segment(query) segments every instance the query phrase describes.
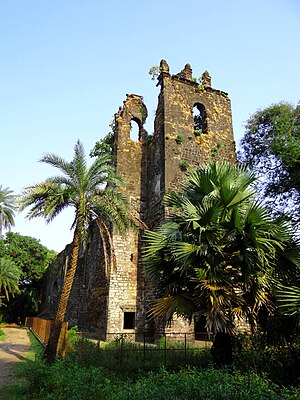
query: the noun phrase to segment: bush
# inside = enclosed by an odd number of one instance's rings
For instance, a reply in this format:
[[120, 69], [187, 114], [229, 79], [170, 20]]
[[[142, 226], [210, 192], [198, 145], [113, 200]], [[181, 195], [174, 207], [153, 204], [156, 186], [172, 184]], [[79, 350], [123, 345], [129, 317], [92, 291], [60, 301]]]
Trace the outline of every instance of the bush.
[[159, 373], [151, 373], [146, 377], [140, 379], [135, 384], [129, 385], [122, 391], [112, 396], [112, 400], [166, 400], [170, 399], [175, 400], [241, 400], [290, 400], [298, 398], [300, 391], [295, 389], [293, 392], [285, 390], [281, 390], [269, 381], [254, 374], [248, 375], [242, 375], [238, 373], [231, 374], [225, 370], [218, 370], [212, 369], [200, 371], [193, 369], [191, 370], [183, 370], [177, 373], [173, 373], [163, 370]]
[[234, 364], [235, 368], [244, 373], [249, 372], [253, 372], [260, 375], [264, 375], [278, 385], [295, 385], [299, 384], [300, 376], [300, 347], [299, 343], [287, 346], [265, 346], [261, 337], [252, 337], [248, 335], [240, 335], [235, 339]]

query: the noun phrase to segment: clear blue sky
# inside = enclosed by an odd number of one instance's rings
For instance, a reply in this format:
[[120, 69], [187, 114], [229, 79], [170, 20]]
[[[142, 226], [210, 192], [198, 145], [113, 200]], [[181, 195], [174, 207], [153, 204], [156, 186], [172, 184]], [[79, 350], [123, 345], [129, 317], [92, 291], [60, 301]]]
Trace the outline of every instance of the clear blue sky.
[[[189, 62], [192, 67], [194, 76], [199, 77], [205, 69], [212, 75], [212, 87], [229, 92], [232, 104], [235, 137], [238, 144], [243, 134], [243, 125], [249, 116], [257, 109], [282, 100], [295, 104], [300, 98], [300, 0], [202, 1], [154, 0], [150, 2], [143, 1], [41, 0], [0, 0], [0, 129], [1, 145], [0, 168], [0, 184], [19, 193], [23, 187], [43, 180], [56, 171], [37, 161], [46, 152], [53, 152], [71, 160], [75, 141], [79, 138], [83, 143], [88, 154], [96, 141], [107, 133], [109, 122], [129, 92], [143, 95], [149, 114], [147, 128], [150, 134], [153, 129], [153, 117], [157, 101], [158, 90], [148, 74], [149, 67], [166, 58], [172, 73], [177, 73]], [[49, 226], [41, 220], [26, 221], [23, 214], [17, 215], [14, 231], [40, 239], [41, 243], [59, 252], [71, 239], [70, 227], [72, 220], [72, 213], [63, 214]]]

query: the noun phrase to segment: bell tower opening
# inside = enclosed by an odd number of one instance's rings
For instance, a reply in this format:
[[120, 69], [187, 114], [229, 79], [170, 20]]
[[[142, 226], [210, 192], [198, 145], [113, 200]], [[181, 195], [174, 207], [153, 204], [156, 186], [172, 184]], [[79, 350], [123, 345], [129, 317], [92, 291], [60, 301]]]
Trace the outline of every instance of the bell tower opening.
[[135, 142], [136, 142], [140, 141], [141, 137], [140, 130], [140, 124], [138, 120], [134, 118], [135, 119], [131, 119], [130, 124], [130, 139]]
[[196, 136], [198, 136], [203, 133], [207, 133], [207, 122], [206, 111], [204, 105], [200, 103], [195, 103], [192, 110], [193, 114], [194, 128], [194, 132]]

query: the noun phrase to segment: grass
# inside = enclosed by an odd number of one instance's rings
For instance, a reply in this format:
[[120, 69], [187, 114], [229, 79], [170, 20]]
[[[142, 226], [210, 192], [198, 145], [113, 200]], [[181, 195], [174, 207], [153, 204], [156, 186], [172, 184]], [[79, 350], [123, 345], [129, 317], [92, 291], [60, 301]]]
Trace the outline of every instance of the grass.
[[5, 340], [5, 335], [4, 331], [0, 328], [0, 342]]
[[29, 386], [30, 388], [30, 382], [26, 377], [26, 373], [28, 369], [31, 364], [36, 362], [37, 359], [40, 359], [43, 352], [43, 347], [37, 340], [31, 332], [28, 332], [29, 337], [30, 341], [30, 350], [24, 354], [24, 360], [23, 360], [14, 365], [13, 371], [15, 378], [13, 382], [6, 385], [1, 389], [1, 400], [23, 400], [31, 398], [27, 397]]
[[[137, 354], [143, 355], [142, 345], [131, 343], [123, 344], [127, 350], [124, 354], [122, 370], [112, 368], [119, 360], [118, 347], [120, 343], [115, 341], [105, 345], [99, 352], [90, 341], [75, 340], [79, 346], [85, 346], [85, 352], [80, 352], [78, 346], [76, 352], [71, 353], [63, 360], [59, 360], [49, 367], [42, 359], [42, 347], [31, 334], [31, 348], [24, 361], [17, 364], [14, 372], [17, 379], [1, 392], [2, 400], [33, 400], [37, 399], [50, 400], [145, 400], [190, 400], [253, 400], [295, 400], [300, 398], [300, 387], [280, 387], [265, 375], [254, 371], [250, 373], [236, 369], [215, 369], [209, 361], [204, 362], [204, 358], [208, 356], [208, 352], [201, 350], [203, 358], [198, 360], [197, 368], [185, 364], [172, 369], [160, 366], [160, 351], [150, 353], [154, 363], [157, 356], [154, 370], [148, 371], [142, 367], [138, 369]], [[176, 350], [172, 352], [177, 356], [176, 349], [181, 344], [171, 343], [168, 350]], [[273, 358], [268, 353], [269, 361]], [[130, 368], [131, 364], [135, 365], [134, 369]], [[106, 362], [108, 367], [102, 367]], [[244, 365], [250, 362], [249, 358]], [[158, 342], [158, 347], [163, 344]], [[291, 363], [289, 358], [286, 363]], [[265, 357], [261, 361], [265, 363]], [[273, 357], [277, 356], [274, 352]]]

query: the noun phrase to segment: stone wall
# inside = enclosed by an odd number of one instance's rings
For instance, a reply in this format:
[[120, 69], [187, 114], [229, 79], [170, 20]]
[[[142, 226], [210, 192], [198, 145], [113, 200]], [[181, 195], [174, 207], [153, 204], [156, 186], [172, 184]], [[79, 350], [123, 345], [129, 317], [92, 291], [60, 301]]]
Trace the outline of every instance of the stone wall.
[[[171, 76], [167, 62], [162, 60], [157, 84], [161, 86], [154, 125], [154, 137], [148, 135], [144, 127], [148, 112], [141, 96], [135, 94], [127, 95], [126, 99], [115, 115], [115, 140], [113, 148], [114, 165], [117, 173], [125, 179], [127, 184], [124, 190], [130, 201], [132, 214], [144, 221], [151, 230], [163, 220], [167, 213], [162, 203], [165, 192], [169, 190], [178, 190], [188, 170], [204, 164], [213, 159], [224, 159], [236, 163], [236, 158], [232, 127], [231, 105], [227, 93], [211, 88], [211, 78], [206, 70], [202, 77], [201, 86], [193, 80], [191, 67], [188, 63], [181, 72]], [[81, 253], [73, 289], [71, 293], [66, 318], [70, 323], [79, 325], [80, 329], [94, 331], [105, 339], [107, 333], [136, 333], [138, 337], [145, 329], [150, 331], [154, 329], [154, 322], [146, 317], [155, 294], [155, 290], [144, 275], [141, 257], [142, 247], [141, 231], [132, 231], [123, 238], [112, 229], [111, 232], [116, 253], [117, 267], [109, 271], [105, 271], [101, 241], [97, 226], [92, 225], [88, 245]], [[68, 246], [57, 258], [47, 275], [47, 286], [44, 306], [49, 315], [53, 314], [59, 291], [62, 285], [66, 261], [70, 250]], [[180, 332], [193, 331], [194, 326], [175, 316], [171, 327], [166, 328], [167, 332], [175, 331]], [[196, 129], [193, 110], [200, 112], [201, 129]], [[138, 137], [135, 141], [131, 136], [132, 123], [138, 125]]]

